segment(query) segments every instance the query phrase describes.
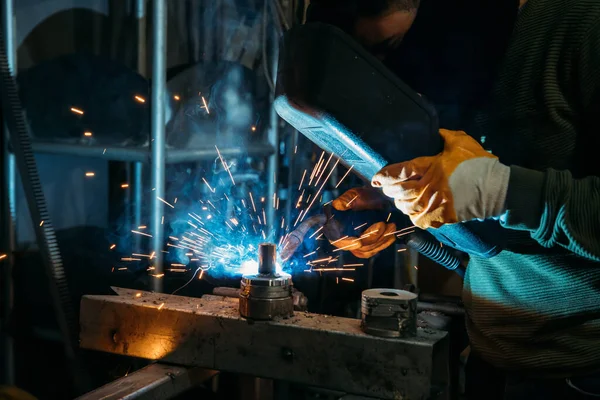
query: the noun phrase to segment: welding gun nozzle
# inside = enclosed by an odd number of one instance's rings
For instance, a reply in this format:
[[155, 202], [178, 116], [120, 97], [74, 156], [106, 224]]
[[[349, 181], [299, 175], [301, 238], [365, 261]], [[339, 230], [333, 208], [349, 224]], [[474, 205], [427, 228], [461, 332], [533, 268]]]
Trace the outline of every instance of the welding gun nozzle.
[[275, 274], [276, 270], [276, 248], [275, 244], [269, 243], [263, 243], [259, 245], [258, 254], [258, 270], [259, 274]]

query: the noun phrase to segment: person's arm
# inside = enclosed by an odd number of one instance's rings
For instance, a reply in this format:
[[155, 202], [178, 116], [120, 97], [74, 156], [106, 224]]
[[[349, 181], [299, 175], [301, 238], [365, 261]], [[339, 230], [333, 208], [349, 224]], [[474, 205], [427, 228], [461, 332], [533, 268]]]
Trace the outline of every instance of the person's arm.
[[[533, 238], [545, 247], [561, 246], [585, 258], [600, 261], [600, 176], [590, 176], [575, 180], [569, 171], [558, 171], [551, 169], [541, 172], [511, 166], [506, 202], [507, 213], [500, 219], [506, 228], [530, 231]], [[600, 144], [600, 105], [600, 20], [587, 34], [580, 49], [577, 68], [578, 90], [578, 98], [584, 111], [581, 126], [582, 134], [594, 135], [596, 144]], [[597, 121], [592, 125], [592, 118]], [[600, 158], [595, 162], [600, 163]]]

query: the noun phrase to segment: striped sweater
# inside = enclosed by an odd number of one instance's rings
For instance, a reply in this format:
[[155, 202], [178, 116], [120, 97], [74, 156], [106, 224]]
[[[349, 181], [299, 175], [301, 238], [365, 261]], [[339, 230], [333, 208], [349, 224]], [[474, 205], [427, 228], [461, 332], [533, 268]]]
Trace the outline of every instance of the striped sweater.
[[541, 376], [568, 376], [600, 369], [600, 0], [529, 0], [521, 10], [510, 43], [495, 81], [490, 103], [478, 110], [474, 125], [468, 131], [472, 136], [485, 138], [484, 145], [512, 169], [506, 203], [508, 211], [498, 232], [498, 239], [506, 249], [491, 259], [472, 257], [465, 278], [463, 298], [468, 316], [467, 326], [472, 346], [485, 360], [500, 368]]

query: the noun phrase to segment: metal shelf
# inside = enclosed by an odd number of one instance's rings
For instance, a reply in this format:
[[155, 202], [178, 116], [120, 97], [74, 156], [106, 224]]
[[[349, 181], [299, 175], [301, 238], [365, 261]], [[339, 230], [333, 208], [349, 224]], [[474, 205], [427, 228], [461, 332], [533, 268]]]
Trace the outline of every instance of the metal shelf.
[[[151, 163], [151, 148], [107, 146], [71, 144], [67, 144], [47, 142], [34, 142], [33, 145], [34, 152], [47, 154], [70, 155], [97, 158], [113, 161], [136, 162]], [[207, 146], [187, 149], [166, 149], [165, 154], [165, 162], [169, 164], [198, 161], [203, 160], [209, 160], [217, 157], [216, 148]], [[220, 154], [226, 158], [230, 157], [249, 156], [253, 157], [262, 156], [266, 157], [275, 153], [275, 148], [270, 144], [257, 143], [242, 147], [219, 147]]]

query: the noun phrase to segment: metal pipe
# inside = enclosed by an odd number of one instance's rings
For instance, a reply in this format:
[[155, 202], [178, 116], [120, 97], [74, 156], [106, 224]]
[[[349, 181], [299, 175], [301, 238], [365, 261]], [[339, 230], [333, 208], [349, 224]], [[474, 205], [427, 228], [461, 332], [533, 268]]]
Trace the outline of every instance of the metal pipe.
[[[267, 213], [267, 227], [269, 232], [273, 232], [275, 225], [275, 205], [273, 196], [277, 191], [278, 187], [277, 182], [277, 177], [279, 161], [279, 129], [278, 131], [279, 118], [275, 108], [271, 106], [270, 113], [270, 127], [268, 131], [267, 141], [269, 145], [274, 146], [275, 152], [268, 158], [267, 177], [268, 182]], [[273, 37], [271, 41], [271, 79], [274, 85], [276, 84], [277, 70], [279, 54], [279, 43], [276, 30], [272, 28]], [[271, 105], [274, 103], [274, 91], [270, 95]], [[265, 19], [263, 23], [267, 24], [266, 11], [265, 6]], [[263, 45], [268, 44], [264, 40]], [[266, 59], [262, 62], [267, 63]]]
[[[3, 133], [0, 137], [1, 162], [0, 171], [2, 181], [0, 189], [2, 194], [0, 200], [1, 207], [0, 212], [1, 236], [0, 253], [7, 254], [0, 267], [2, 272], [0, 277], [1, 283], [0, 290], [2, 295], [0, 314], [0, 332], [2, 343], [1, 357], [2, 361], [2, 374], [0, 378], [0, 384], [14, 385], [15, 381], [14, 346], [13, 338], [8, 332], [7, 326], [13, 310], [13, 280], [12, 273], [14, 265], [14, 258], [13, 254], [16, 244], [15, 222], [16, 218], [16, 167], [15, 158], [8, 148], [8, 130], [3, 123]], [[14, 4], [13, 0], [4, 0], [2, 10], [2, 25], [9, 67], [13, 74], [16, 74], [16, 45]]]
[[[93, 146], [84, 146], [67, 144], [47, 143], [37, 142], [33, 144], [33, 148], [36, 153], [57, 154], [71, 154], [83, 157], [96, 157], [110, 160], [132, 162], [149, 162], [148, 150], [140, 148], [113, 147]], [[214, 146], [189, 149], [179, 149], [169, 151], [166, 155], [166, 163], [177, 163], [204, 160], [213, 160], [215, 156], [215, 150]], [[242, 156], [265, 156], [275, 153], [275, 147], [266, 144], [260, 143], [258, 144], [252, 144], [247, 147], [239, 147], [219, 148], [220, 152], [223, 157], [232, 158]]]
[[[152, 249], [155, 253], [154, 274], [163, 274], [163, 255], [162, 251], [164, 234], [162, 223], [163, 211], [163, 204], [158, 198], [165, 198], [165, 108], [164, 95], [166, 91], [166, 33], [167, 27], [166, 0], [153, 0], [153, 26], [152, 87], [151, 121], [152, 139], [152, 158], [151, 177], [153, 189], [153, 196], [151, 212]], [[162, 279], [153, 279], [154, 291], [162, 292]]]
[[137, 69], [140, 74], [145, 77], [147, 76], [147, 46], [146, 27], [147, 23], [146, 10], [146, 0], [136, 0], [135, 3], [135, 10], [134, 10], [137, 23]]
[[[133, 180], [133, 191], [134, 225], [136, 228], [142, 225], [142, 204], [143, 182], [143, 164], [139, 162], [134, 163]], [[134, 248], [136, 252], [141, 253], [141, 235], [135, 235], [134, 241]]]

